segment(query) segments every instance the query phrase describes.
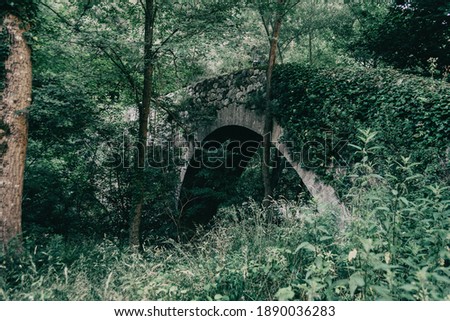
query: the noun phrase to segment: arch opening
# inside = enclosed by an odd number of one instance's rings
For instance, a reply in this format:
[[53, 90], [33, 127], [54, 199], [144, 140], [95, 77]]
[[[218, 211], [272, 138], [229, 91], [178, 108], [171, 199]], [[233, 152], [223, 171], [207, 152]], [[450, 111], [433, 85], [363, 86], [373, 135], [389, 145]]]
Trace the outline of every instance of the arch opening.
[[[207, 226], [215, 216], [220, 206], [238, 205], [252, 197], [257, 201], [262, 201], [264, 190], [261, 171], [262, 143], [262, 136], [254, 131], [243, 126], [222, 126], [206, 136], [195, 151], [190, 161], [183, 180], [180, 193], [179, 204], [180, 225], [184, 231], [194, 230], [197, 225]], [[309, 192], [296, 171], [282, 155], [275, 146], [273, 146], [271, 167], [272, 173], [272, 182], [275, 187], [275, 197], [282, 195], [288, 199], [311, 198]]]

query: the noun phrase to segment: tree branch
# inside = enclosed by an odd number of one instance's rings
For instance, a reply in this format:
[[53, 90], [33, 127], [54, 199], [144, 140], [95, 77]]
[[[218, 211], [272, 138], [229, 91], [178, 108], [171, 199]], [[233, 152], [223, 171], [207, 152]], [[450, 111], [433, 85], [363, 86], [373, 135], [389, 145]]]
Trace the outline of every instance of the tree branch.
[[132, 90], [135, 94], [135, 102], [138, 107], [140, 103], [140, 101], [136, 85], [135, 84], [133, 79], [126, 69], [124, 65], [123, 67], [120, 62], [116, 61], [116, 59], [102, 46], [97, 46], [97, 48], [103, 52], [118, 69], [123, 73], [130, 85]]
[[291, 7], [286, 8], [285, 12], [281, 14], [281, 18], [282, 16], [284, 19], [284, 17], [287, 13], [301, 2], [302, 2], [302, 0], [298, 0], [300, 1], [294, 2], [295, 3], [290, 6]]
[[142, 0], [139, 0], [140, 3], [142, 8], [144, 10], [144, 14], [146, 11], [146, 7]]
[[56, 11], [50, 6], [40, 1], [39, 0], [39, 4], [45, 7], [51, 11], [54, 14], [63, 22], [71, 28], [75, 28], [74, 27], [66, 18]]
[[152, 56], [152, 58], [155, 58], [157, 54], [164, 45], [179, 31], [179, 28], [175, 28], [171, 33], [161, 44], [154, 52]]

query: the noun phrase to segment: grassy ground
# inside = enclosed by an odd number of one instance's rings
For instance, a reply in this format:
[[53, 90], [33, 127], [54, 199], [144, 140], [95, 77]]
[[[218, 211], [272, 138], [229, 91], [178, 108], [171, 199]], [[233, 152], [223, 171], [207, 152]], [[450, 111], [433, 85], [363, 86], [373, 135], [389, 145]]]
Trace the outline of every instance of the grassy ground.
[[[448, 250], [445, 244], [434, 244], [429, 225], [427, 233], [418, 234], [413, 240], [402, 239], [394, 246], [388, 244], [387, 237], [375, 221], [354, 217], [345, 231], [337, 231], [333, 212], [318, 214], [310, 208], [277, 201], [271, 211], [282, 209], [289, 216], [278, 224], [266, 223], [264, 216], [266, 212], [253, 202], [241, 208], [229, 208], [222, 211], [222, 218], [213, 229], [189, 244], [168, 243], [163, 247], [148, 247], [143, 254], [130, 253], [113, 240], [105, 240], [100, 243], [87, 242], [68, 243], [58, 236], [42, 237], [43, 244], [30, 244], [21, 257], [4, 256], [1, 261], [0, 298], [4, 300], [274, 300], [278, 299], [319, 300], [450, 300]], [[399, 230], [397, 237], [401, 238], [405, 231]]]

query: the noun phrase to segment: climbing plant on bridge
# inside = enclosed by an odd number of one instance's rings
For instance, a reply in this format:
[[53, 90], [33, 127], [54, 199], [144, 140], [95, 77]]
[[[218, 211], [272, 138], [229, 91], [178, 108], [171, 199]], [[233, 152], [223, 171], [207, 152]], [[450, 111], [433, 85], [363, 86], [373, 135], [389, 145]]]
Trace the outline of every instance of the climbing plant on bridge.
[[274, 102], [273, 113], [286, 131], [285, 140], [294, 142], [294, 150], [303, 152], [304, 165], [311, 167], [323, 176], [333, 180], [335, 171], [329, 171], [331, 167], [347, 166], [351, 161], [351, 149], [343, 145], [335, 146], [342, 141], [353, 142], [358, 128], [371, 128], [379, 133], [380, 141], [384, 148], [382, 152], [383, 157], [389, 158], [393, 155], [411, 155], [413, 159], [422, 163], [422, 169], [433, 174], [435, 178], [449, 180], [448, 141], [450, 134], [450, 86], [445, 82], [407, 75], [388, 69], [345, 68], [329, 69], [312, 68], [300, 65], [289, 64], [278, 67], [274, 75]]

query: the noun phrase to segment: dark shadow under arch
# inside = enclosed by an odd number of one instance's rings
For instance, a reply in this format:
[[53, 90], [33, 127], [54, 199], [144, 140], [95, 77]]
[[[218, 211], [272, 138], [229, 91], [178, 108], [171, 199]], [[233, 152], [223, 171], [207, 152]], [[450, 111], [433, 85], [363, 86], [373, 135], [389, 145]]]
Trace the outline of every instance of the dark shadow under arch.
[[[245, 127], [231, 125], [218, 128], [205, 137], [198, 145], [190, 161], [182, 183], [179, 201], [180, 225], [187, 229], [191, 229], [198, 225], [208, 224], [216, 213], [219, 205], [224, 203], [227, 197], [249, 164], [256, 156], [262, 141], [262, 136], [254, 131]], [[288, 161], [283, 158], [283, 167], [274, 167], [274, 171], [279, 170], [281, 171], [272, 176], [276, 179], [275, 184], [280, 180], [282, 170], [290, 167]], [[298, 181], [299, 190], [308, 192], [297, 172], [292, 168]], [[274, 147], [274, 157], [282, 160], [282, 154]], [[259, 181], [261, 192], [263, 192], [262, 178]]]

